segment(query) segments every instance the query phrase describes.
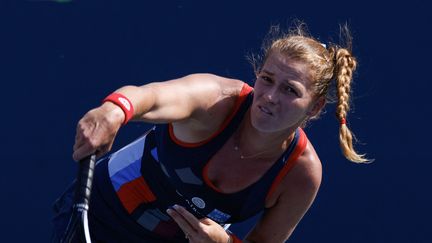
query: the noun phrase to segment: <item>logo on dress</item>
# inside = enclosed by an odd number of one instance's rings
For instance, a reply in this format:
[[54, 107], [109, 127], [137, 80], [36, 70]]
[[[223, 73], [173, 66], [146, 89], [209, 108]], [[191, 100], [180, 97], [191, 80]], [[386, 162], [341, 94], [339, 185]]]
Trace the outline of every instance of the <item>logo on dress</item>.
[[206, 204], [205, 204], [204, 200], [198, 197], [194, 197], [191, 199], [194, 205], [201, 209], [205, 208]]
[[231, 219], [231, 215], [228, 214], [221, 211], [217, 209], [215, 209], [207, 215], [207, 217], [219, 223], [225, 223], [230, 217]]

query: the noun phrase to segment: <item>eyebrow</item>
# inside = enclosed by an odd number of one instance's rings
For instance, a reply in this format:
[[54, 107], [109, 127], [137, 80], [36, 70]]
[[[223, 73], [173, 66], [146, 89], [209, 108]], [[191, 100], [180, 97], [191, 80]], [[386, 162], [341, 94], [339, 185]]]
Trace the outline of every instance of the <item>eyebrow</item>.
[[264, 72], [268, 74], [273, 76], [275, 74], [271, 72], [270, 71], [266, 70], [264, 70], [263, 68], [262, 72]]
[[[270, 71], [264, 69], [261, 71], [271, 76], [275, 76], [273, 75], [275, 74]], [[296, 85], [295, 82], [291, 82], [290, 80], [285, 79], [281, 80], [287, 83], [292, 85]], [[298, 75], [294, 75], [295, 77], [295, 79], [299, 79], [302, 80], [302, 78]]]

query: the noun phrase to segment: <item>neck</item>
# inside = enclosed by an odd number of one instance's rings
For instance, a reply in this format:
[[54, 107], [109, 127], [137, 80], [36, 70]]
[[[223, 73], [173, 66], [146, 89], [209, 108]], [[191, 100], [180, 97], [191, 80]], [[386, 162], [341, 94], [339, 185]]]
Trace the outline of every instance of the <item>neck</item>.
[[278, 156], [281, 152], [285, 151], [291, 142], [294, 136], [295, 131], [297, 127], [288, 128], [284, 130], [275, 132], [264, 132], [260, 131], [253, 127], [251, 123], [250, 116], [250, 112], [248, 112], [239, 129], [239, 145], [245, 155], [252, 154], [256, 153], [260, 151], [268, 151], [273, 155], [277, 154]]

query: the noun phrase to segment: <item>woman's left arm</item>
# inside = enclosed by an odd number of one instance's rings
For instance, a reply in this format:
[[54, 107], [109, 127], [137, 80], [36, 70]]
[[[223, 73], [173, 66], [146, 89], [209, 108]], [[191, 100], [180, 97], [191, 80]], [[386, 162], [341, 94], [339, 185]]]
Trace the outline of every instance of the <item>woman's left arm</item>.
[[257, 242], [261, 243], [272, 242], [270, 243], [285, 242], [290, 237], [298, 224], [312, 204], [316, 196], [321, 183], [322, 171], [321, 164], [319, 160], [309, 158], [302, 156], [289, 174], [284, 179], [281, 185], [279, 185], [280, 191], [276, 201], [271, 207], [266, 209], [263, 215], [254, 227], [245, 238], [244, 242]]

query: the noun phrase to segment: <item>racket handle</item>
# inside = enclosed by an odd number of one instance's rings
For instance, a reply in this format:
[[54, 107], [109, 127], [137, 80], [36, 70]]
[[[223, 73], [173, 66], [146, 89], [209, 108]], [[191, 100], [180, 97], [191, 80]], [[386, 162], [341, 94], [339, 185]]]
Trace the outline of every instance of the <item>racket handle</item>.
[[79, 167], [77, 179], [77, 189], [75, 195], [75, 205], [79, 210], [81, 209], [88, 210], [91, 192], [95, 165], [96, 159], [96, 155], [93, 154], [85, 158], [79, 162]]

